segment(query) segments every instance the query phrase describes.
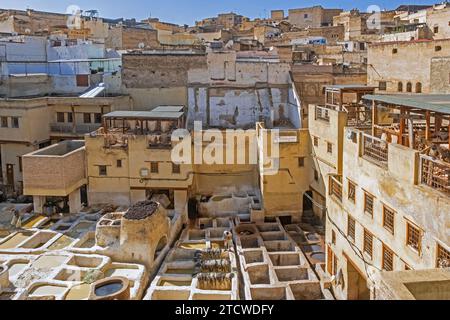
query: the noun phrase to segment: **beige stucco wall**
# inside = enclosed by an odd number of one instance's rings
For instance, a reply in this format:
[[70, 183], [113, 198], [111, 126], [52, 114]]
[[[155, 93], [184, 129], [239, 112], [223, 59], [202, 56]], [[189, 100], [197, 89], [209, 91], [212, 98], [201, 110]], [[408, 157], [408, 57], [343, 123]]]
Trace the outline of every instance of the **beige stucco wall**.
[[[343, 199], [341, 204], [333, 195], [327, 199], [328, 216], [326, 242], [331, 244], [331, 234], [334, 229], [336, 236], [336, 244], [331, 246], [339, 260], [338, 269], [342, 269], [345, 280], [348, 275], [345, 253], [370, 282], [376, 272], [382, 268], [382, 246], [384, 242], [395, 254], [394, 261], [394, 270], [404, 270], [405, 264], [414, 269], [427, 269], [436, 267], [436, 248], [437, 242], [448, 248], [450, 241], [448, 231], [449, 223], [450, 201], [448, 197], [424, 185], [416, 184], [418, 171], [418, 157], [416, 151], [402, 146], [393, 144], [389, 144], [389, 163], [387, 168], [380, 167], [360, 156], [360, 145], [344, 138]], [[422, 249], [420, 254], [406, 245], [406, 221], [411, 221], [423, 230]], [[358, 252], [363, 250], [363, 233], [364, 227], [374, 235], [372, 260], [365, 254], [366, 266]], [[384, 228], [382, 222], [382, 216], [383, 204], [395, 210], [395, 231], [394, 235]], [[346, 236], [348, 214], [356, 220], [356, 239], [353, 246]], [[373, 218], [364, 212], [364, 189], [375, 197]], [[348, 200], [348, 179], [356, 183], [356, 205]], [[339, 298], [347, 298], [347, 286], [343, 287], [335, 287], [335, 292]], [[345, 234], [340, 234], [339, 229]]]

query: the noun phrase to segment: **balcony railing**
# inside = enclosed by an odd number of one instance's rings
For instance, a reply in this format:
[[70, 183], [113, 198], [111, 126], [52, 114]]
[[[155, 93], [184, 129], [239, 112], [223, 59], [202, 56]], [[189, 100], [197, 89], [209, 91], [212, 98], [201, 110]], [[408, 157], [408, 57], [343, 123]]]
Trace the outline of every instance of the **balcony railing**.
[[50, 131], [53, 133], [68, 134], [66, 133], [81, 134], [85, 134], [93, 132], [97, 130], [98, 130], [101, 125], [102, 124], [83, 124], [75, 125], [75, 126], [71, 124], [64, 124], [52, 123], [54, 124], [50, 124]]
[[446, 163], [425, 155], [421, 155], [421, 183], [450, 195], [450, 164]]
[[342, 202], [342, 178], [341, 176], [331, 175], [329, 178], [330, 185], [329, 186], [330, 194], [335, 196], [338, 200]]
[[389, 145], [388, 142], [367, 134], [363, 134], [363, 155], [371, 160], [378, 165], [383, 167], [387, 167], [388, 163], [388, 149]]
[[327, 122], [329, 122], [330, 121], [329, 110], [328, 108], [319, 106], [316, 106], [315, 109], [315, 117], [316, 121], [318, 119], [323, 120]]

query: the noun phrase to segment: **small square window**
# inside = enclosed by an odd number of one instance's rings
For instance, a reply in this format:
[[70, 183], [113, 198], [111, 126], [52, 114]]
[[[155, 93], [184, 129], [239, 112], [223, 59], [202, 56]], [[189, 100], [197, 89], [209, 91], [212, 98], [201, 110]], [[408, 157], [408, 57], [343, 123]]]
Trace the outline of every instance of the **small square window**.
[[370, 214], [373, 218], [373, 213], [374, 197], [368, 193], [366, 192], [365, 191], [364, 198], [364, 212]]
[[17, 117], [13, 117], [11, 118], [12, 124], [12, 128], [19, 128], [19, 118]]
[[313, 140], [315, 148], [316, 147], [318, 147], [318, 141], [319, 141], [318, 137], [314, 137]]
[[333, 153], [333, 144], [329, 142], [327, 144], [327, 152], [331, 154]]
[[94, 116], [95, 123], [97, 123], [97, 124], [102, 122], [102, 114], [100, 113], [95, 113]]
[[6, 117], [1, 117], [1, 127], [3, 128], [7, 128], [8, 126], [8, 118]]
[[100, 165], [99, 168], [99, 175], [102, 176], [107, 176], [107, 166], [103, 165]]
[[395, 212], [391, 209], [385, 206], [383, 206], [383, 227], [391, 233], [394, 234], [395, 228]]
[[181, 170], [181, 168], [179, 164], [172, 163], [172, 173], [175, 174], [180, 174]]
[[406, 244], [420, 254], [421, 250], [422, 235], [421, 230], [408, 221], [407, 223], [407, 240]]
[[116, 166], [119, 168], [123, 167], [122, 166], [122, 159], [121, 161], [120, 159], [116, 161]]
[[380, 81], [379, 84], [379, 90], [382, 91], [386, 91], [387, 89], [387, 83], [384, 81]]
[[65, 116], [63, 112], [57, 112], [57, 122], [60, 123], [64, 123], [65, 121]]
[[398, 52], [398, 50], [399, 49], [396, 48], [392, 49], [392, 53], [395, 54], [399, 53]]
[[353, 219], [349, 214], [348, 218], [348, 222], [347, 235], [350, 240], [355, 241], [356, 227], [356, 223], [355, 219]]
[[363, 250], [372, 260], [373, 254], [373, 236], [368, 230], [364, 229], [364, 237]]
[[151, 162], [151, 173], [158, 173], [159, 171], [159, 166], [158, 162]]
[[348, 182], [348, 199], [354, 203], [356, 202], [356, 186], [353, 182], [349, 181]]
[[444, 247], [439, 244], [437, 244], [437, 253], [436, 268], [449, 268], [450, 266], [450, 252], [444, 248]]
[[84, 123], [87, 123], [85, 124], [91, 123], [91, 114], [89, 113], [84, 113], [83, 116]]
[[435, 46], [435, 51], [438, 52], [442, 50], [442, 47], [440, 46]]
[[383, 244], [383, 248], [382, 265], [383, 270], [388, 271], [393, 271], [394, 269], [394, 255], [393, 251]]
[[300, 167], [304, 167], [305, 165], [305, 158], [303, 157], [299, 157], [298, 160], [298, 166]]
[[439, 33], [439, 26], [435, 26], [433, 29], [433, 32], [436, 33], [434, 34]]

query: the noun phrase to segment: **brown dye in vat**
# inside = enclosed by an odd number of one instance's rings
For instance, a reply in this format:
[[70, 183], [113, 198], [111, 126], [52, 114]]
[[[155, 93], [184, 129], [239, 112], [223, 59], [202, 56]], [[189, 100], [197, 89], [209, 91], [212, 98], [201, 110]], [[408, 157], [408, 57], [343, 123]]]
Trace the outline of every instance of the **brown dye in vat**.
[[23, 227], [24, 229], [28, 229], [32, 228], [37, 224], [40, 222], [41, 222], [47, 218], [48, 217], [40, 215], [33, 218], [27, 222], [25, 224]]
[[202, 249], [206, 249], [206, 243], [184, 243], [180, 245], [180, 248], [187, 249], [197, 249], [195, 250]]
[[191, 280], [185, 280], [187, 281], [179, 280], [161, 280], [159, 284], [159, 286], [165, 287], [170, 286], [188, 287], [191, 286]]
[[186, 274], [193, 275], [195, 270], [193, 269], [195, 268], [179, 268], [181, 269], [168, 268], [165, 273], [168, 274]]

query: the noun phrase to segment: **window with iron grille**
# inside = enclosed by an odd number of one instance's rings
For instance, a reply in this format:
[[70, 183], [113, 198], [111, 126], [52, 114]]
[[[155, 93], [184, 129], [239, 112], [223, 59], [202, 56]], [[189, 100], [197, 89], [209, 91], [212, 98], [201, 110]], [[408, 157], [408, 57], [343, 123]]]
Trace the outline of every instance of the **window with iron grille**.
[[356, 222], [349, 214], [348, 218], [348, 222], [347, 235], [350, 240], [355, 241], [356, 226]]
[[348, 199], [354, 203], [356, 202], [356, 185], [350, 181], [348, 181]]
[[314, 143], [314, 146], [317, 147], [318, 147], [318, 139], [319, 141], [318, 137], [314, 137], [313, 139]]
[[364, 212], [368, 213], [369, 214], [373, 217], [373, 211], [374, 197], [370, 194], [366, 192], [365, 191], [364, 198]]
[[17, 117], [11, 117], [11, 124], [12, 128], [19, 128], [19, 118]]
[[393, 251], [383, 244], [383, 253], [382, 266], [383, 270], [389, 271], [393, 271], [394, 269], [394, 255]]
[[366, 254], [372, 259], [373, 255], [373, 235], [365, 229], [364, 230], [364, 240], [363, 249]]
[[116, 166], [119, 168], [123, 167], [122, 166], [122, 159], [121, 161], [120, 159], [116, 161]]
[[383, 227], [389, 231], [393, 234], [394, 234], [395, 228], [395, 212], [391, 209], [385, 206], [383, 206]]
[[151, 162], [151, 173], [158, 173], [159, 171], [159, 166], [158, 162]]
[[449, 268], [450, 266], [450, 252], [443, 247], [439, 244], [437, 244], [437, 256], [436, 267], [439, 268]]
[[91, 123], [91, 114], [89, 113], [84, 113], [83, 116], [84, 123]]
[[333, 150], [333, 146], [331, 142], [330, 144], [328, 141], [327, 146], [327, 152], [331, 154], [332, 154]]
[[73, 123], [73, 113], [69, 112], [68, 114], [67, 112], [67, 120], [68, 118], [67, 122], [69, 123]]
[[65, 121], [65, 116], [63, 112], [57, 112], [57, 122], [60, 123], [64, 123]]
[[298, 160], [298, 166], [300, 167], [304, 167], [305, 164], [305, 160], [304, 162], [305, 158], [303, 157], [299, 157]]
[[102, 176], [107, 176], [107, 166], [103, 165], [100, 165], [99, 168], [99, 175]]
[[1, 127], [3, 128], [7, 128], [8, 126], [8, 118], [6, 117], [1, 117]]
[[421, 249], [421, 241], [422, 235], [420, 229], [415, 226], [411, 223], [407, 221], [407, 245], [419, 253], [420, 253]]
[[179, 174], [181, 171], [180, 165], [178, 164], [172, 163], [172, 173], [177, 174]]

